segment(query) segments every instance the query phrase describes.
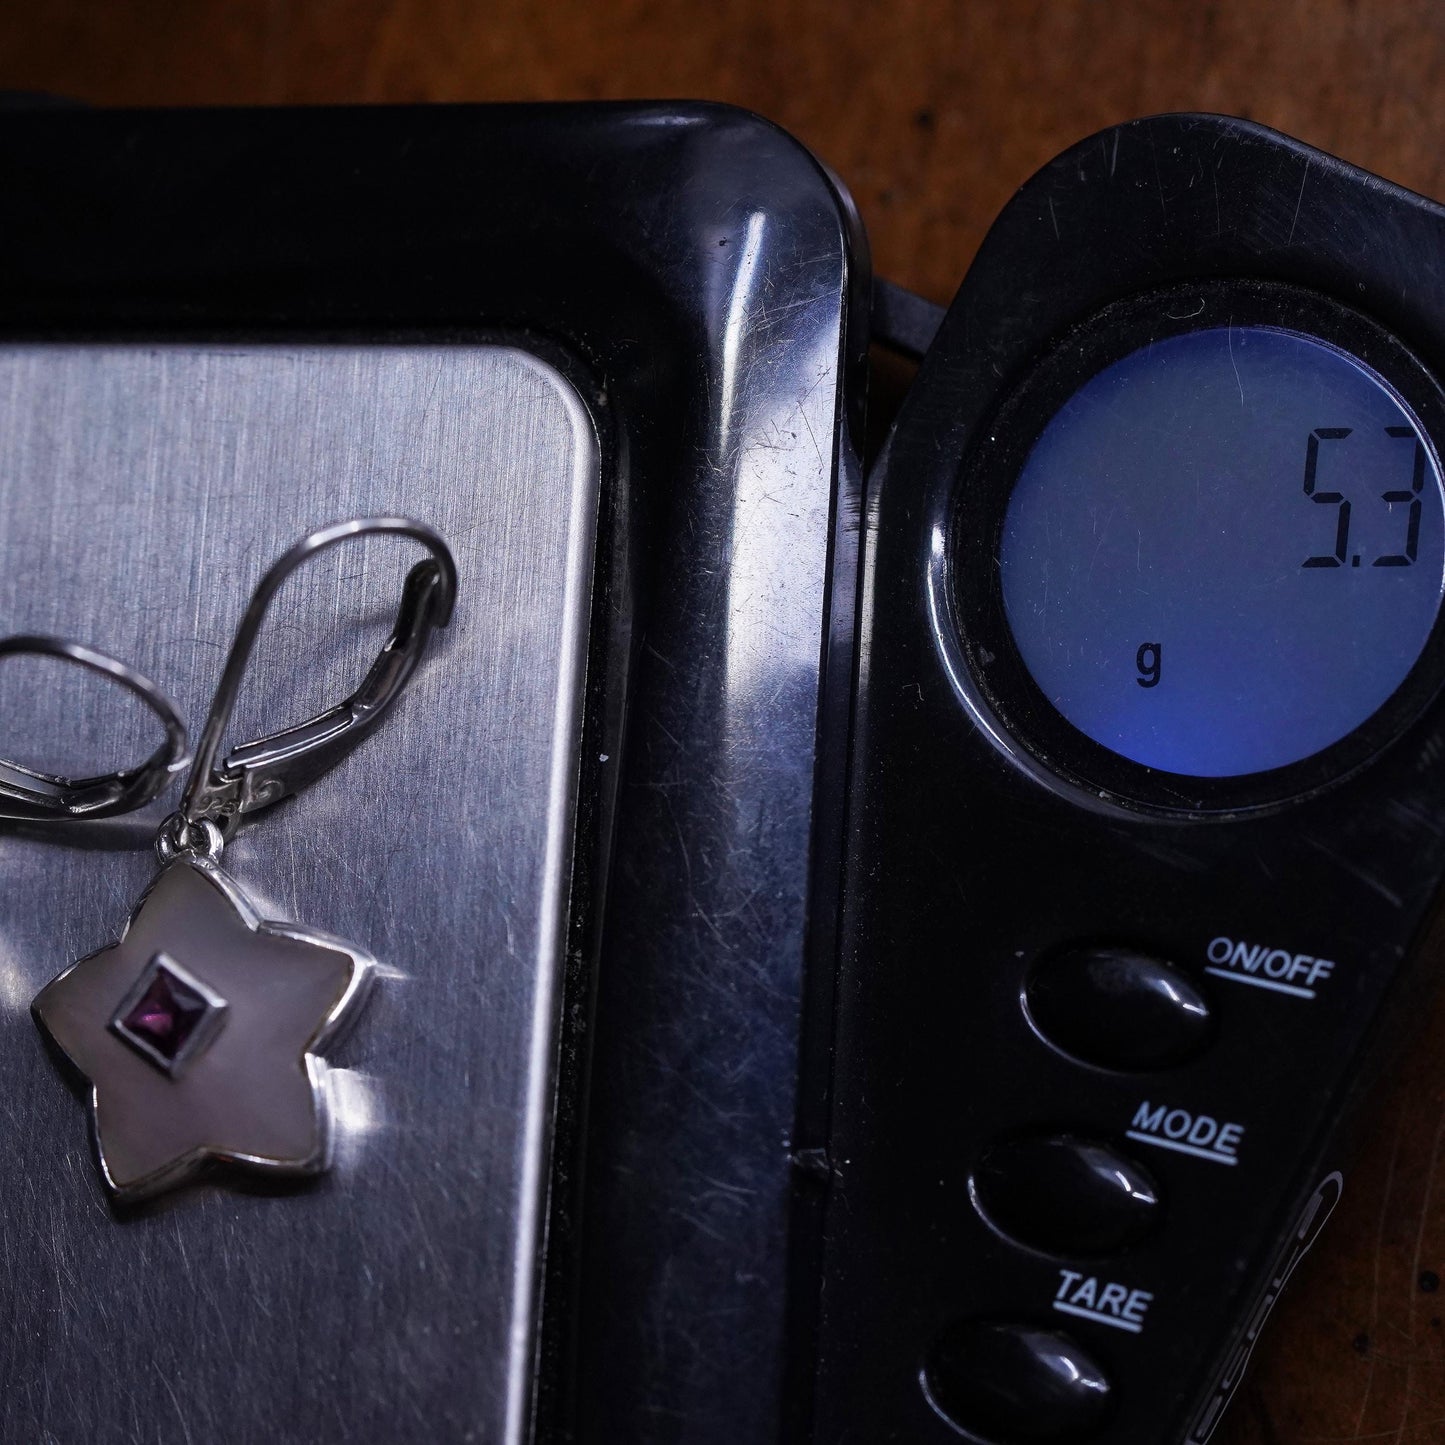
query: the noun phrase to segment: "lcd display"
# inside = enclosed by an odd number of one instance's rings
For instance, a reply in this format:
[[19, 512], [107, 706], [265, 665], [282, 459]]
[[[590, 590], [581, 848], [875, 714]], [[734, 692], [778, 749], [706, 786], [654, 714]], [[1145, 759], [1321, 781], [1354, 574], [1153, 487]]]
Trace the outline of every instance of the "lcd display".
[[1027, 457], [1009, 500], [999, 544], [1005, 615], [1023, 661], [1040, 689], [1066, 719], [1098, 744], [1147, 767], [1203, 778], [1242, 776], [1296, 763], [1338, 742], [1372, 716], [1400, 686], [1427, 642], [1440, 609], [1445, 552], [1440, 469], [1433, 446], [1410, 409], [1384, 378], [1342, 350], [1299, 332], [1258, 326], [1195, 329], [1145, 346], [1095, 374], [1053, 415]]

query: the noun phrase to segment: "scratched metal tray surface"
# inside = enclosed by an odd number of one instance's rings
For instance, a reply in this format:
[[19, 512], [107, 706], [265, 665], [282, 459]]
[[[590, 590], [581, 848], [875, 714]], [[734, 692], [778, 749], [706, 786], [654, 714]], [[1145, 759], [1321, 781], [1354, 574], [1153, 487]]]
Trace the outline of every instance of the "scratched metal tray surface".
[[[112, 652], [156, 679], [197, 729], [246, 598], [268, 562], [307, 530], [347, 516], [404, 513], [437, 526], [456, 551], [459, 607], [393, 714], [338, 770], [246, 827], [226, 850], [226, 867], [266, 913], [351, 939], [377, 956], [383, 973], [357, 1029], [331, 1051], [336, 1164], [320, 1181], [288, 1189], [216, 1179], [123, 1214], [109, 1207], [95, 1174], [80, 1096], [45, 1049], [28, 1012], [32, 994], [72, 960], [112, 939], [154, 870], [151, 837], [173, 794], [136, 818], [68, 827], [0, 826], [0, 1335], [5, 1340], [0, 1439], [68, 1442], [522, 1440], [529, 1414], [557, 1000], [569, 879], [599, 464], [591, 420], [565, 379], [531, 354], [501, 346], [100, 345], [0, 346], [0, 632], [60, 632]], [[230, 737], [238, 742], [301, 719], [350, 691], [385, 638], [415, 546], [392, 538], [340, 547], [292, 578], [272, 608]], [[0, 754], [49, 766], [111, 766], [147, 748], [143, 717], [116, 692], [37, 662], [9, 659], [0, 672]]]

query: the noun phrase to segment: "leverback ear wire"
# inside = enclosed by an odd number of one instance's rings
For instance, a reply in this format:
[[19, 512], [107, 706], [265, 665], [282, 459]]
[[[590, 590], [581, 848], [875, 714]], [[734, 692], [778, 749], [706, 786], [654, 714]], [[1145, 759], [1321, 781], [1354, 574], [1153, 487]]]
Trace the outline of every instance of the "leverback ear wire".
[[69, 779], [0, 760], [0, 819], [32, 821], [89, 820], [116, 816], [144, 807], [189, 761], [186, 729], [168, 698], [145, 676], [106, 654], [67, 639], [34, 635], [17, 635], [0, 639], [0, 655], [46, 655], [76, 664], [113, 680], [140, 699], [160, 721], [166, 734], [162, 745], [139, 766], [91, 778]]
[[[157, 846], [163, 861], [185, 851], [215, 858], [243, 816], [293, 795], [335, 767], [379, 722], [401, 694], [419, 662], [432, 632], [450, 622], [457, 588], [456, 562], [441, 535], [424, 523], [399, 517], [376, 517], [336, 523], [312, 533], [287, 551], [264, 575], [244, 612], [201, 736], [179, 810], [162, 827]], [[360, 687], [344, 702], [303, 723], [233, 749], [218, 768], [215, 761], [259, 631], [270, 604], [285, 580], [312, 556], [354, 536], [390, 534], [413, 538], [433, 553], [409, 571], [393, 632]]]

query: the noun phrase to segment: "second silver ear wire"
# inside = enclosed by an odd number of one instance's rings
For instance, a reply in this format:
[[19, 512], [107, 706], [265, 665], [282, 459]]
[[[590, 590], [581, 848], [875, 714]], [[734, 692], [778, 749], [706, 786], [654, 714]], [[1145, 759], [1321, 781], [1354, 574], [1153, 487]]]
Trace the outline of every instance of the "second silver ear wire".
[[98, 650], [70, 640], [40, 635], [17, 635], [0, 639], [0, 657], [24, 655], [50, 657], [72, 663], [111, 679], [140, 699], [159, 720], [165, 732], [162, 744], [140, 765], [93, 777], [67, 778], [0, 759], [0, 819], [19, 821], [77, 821], [109, 818], [136, 810], [152, 800], [189, 761], [187, 732], [174, 706], [153, 682], [127, 665]]

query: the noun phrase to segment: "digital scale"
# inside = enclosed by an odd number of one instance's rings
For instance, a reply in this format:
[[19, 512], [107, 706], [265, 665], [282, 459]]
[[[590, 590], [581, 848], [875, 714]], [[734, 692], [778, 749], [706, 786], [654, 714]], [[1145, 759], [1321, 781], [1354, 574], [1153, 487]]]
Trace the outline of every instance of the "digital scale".
[[[163, 799], [144, 815], [89, 825], [0, 824], [0, 1048], [9, 1146], [0, 1162], [0, 1265], [8, 1342], [0, 1436], [90, 1442], [395, 1440], [1203, 1445], [1277, 1295], [1349, 1181], [1343, 1121], [1422, 989], [1423, 942], [1445, 866], [1444, 396], [1445, 210], [1245, 121], [1176, 116], [1119, 126], [1059, 157], [1006, 207], [945, 317], [869, 277], [861, 229], [838, 184], [782, 131], [723, 106], [620, 105], [225, 112], [13, 111], [0, 128], [0, 631], [69, 634], [154, 675], [194, 726], [255, 576], [296, 534], [349, 515], [415, 515], [448, 538], [459, 564], [458, 610], [392, 717], [342, 766], [233, 845], [277, 910], [351, 937], [386, 966], [369, 1014], [331, 1058], [338, 1159], [315, 1183], [258, 1187], [220, 1173], [151, 1205], [112, 1206], [80, 1144], [80, 1112], [29, 1018], [30, 997], [69, 959], [101, 944], [148, 874]], [[279, 595], [236, 726], [247, 737], [340, 695], [376, 652], [412, 551], [392, 537], [335, 553]], [[0, 754], [34, 767], [140, 747], [103, 692], [0, 661]], [[926, 353], [882, 454], [865, 475], [860, 444], [869, 339]]]

